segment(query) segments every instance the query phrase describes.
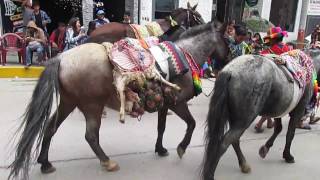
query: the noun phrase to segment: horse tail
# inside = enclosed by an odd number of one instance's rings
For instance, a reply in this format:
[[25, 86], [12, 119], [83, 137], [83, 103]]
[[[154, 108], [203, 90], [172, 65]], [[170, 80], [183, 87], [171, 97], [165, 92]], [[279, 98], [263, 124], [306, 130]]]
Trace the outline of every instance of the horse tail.
[[[7, 180], [14, 179], [29, 179], [29, 174], [30, 164], [33, 158], [38, 155], [39, 150], [45, 131], [48, 126], [50, 122], [50, 115], [55, 93], [57, 102], [58, 102], [59, 90], [59, 71], [60, 61], [59, 57], [54, 59], [50, 60], [45, 69], [42, 73], [33, 92], [32, 98], [27, 107], [22, 123], [17, 131], [17, 133], [23, 129], [22, 133], [16, 146], [15, 159], [9, 167], [11, 170]], [[33, 152], [33, 146], [37, 140], [36, 146]], [[56, 119], [52, 119], [52, 121], [56, 121]]]
[[229, 118], [228, 99], [228, 83], [232, 75], [228, 72], [221, 72], [218, 77], [216, 83], [215, 81], [215, 86], [214, 93], [211, 99], [207, 119], [206, 142], [206, 147], [203, 167], [202, 172], [202, 176], [205, 180], [213, 178], [215, 169], [212, 167], [218, 162], [219, 154], [219, 147], [221, 146], [222, 140], [224, 135], [225, 127]]

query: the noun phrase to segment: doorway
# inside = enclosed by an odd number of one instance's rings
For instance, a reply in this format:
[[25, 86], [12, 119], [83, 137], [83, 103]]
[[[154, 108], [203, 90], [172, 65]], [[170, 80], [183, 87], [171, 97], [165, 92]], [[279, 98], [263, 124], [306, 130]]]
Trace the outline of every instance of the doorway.
[[[94, 12], [94, 18], [96, 18], [96, 12], [101, 9], [105, 11], [106, 15], [105, 15], [110, 21], [115, 22], [122, 22], [123, 20], [123, 16], [125, 12], [125, 0], [94, 0], [95, 4], [96, 4]], [[103, 6], [101, 7], [97, 7], [97, 3], [103, 3]]]

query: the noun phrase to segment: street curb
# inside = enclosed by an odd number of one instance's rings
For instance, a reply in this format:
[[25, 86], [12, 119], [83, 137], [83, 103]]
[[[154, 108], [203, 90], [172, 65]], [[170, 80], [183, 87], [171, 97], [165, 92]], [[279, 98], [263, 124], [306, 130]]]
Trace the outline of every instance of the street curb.
[[22, 78], [39, 78], [41, 74], [44, 69], [44, 67], [32, 67], [26, 68], [22, 66], [0, 66], [0, 78], [17, 78], [15, 77]]

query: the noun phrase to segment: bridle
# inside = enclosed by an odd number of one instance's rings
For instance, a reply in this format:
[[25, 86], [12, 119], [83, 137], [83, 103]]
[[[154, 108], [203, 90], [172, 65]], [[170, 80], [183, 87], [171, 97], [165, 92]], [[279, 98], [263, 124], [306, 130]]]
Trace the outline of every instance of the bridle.
[[199, 25], [204, 24], [204, 22], [201, 17], [200, 14], [199, 15], [196, 11], [192, 11], [194, 10], [188, 8], [187, 10], [186, 8], [187, 18], [187, 22], [185, 23], [180, 24], [170, 16], [169, 17], [170, 22], [171, 26], [172, 27], [177, 26], [181, 26], [179, 27], [185, 30], [189, 30], [187, 29], [191, 28], [191, 16], [195, 22], [195, 23]]

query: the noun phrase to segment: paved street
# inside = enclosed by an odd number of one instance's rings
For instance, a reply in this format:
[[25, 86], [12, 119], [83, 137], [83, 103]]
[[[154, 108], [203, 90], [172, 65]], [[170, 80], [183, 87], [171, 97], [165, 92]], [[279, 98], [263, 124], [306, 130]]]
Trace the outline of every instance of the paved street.
[[[201, 95], [190, 102], [191, 111], [197, 121], [197, 126], [191, 144], [182, 160], [177, 155], [175, 149], [182, 138], [186, 128], [185, 123], [175, 115], [168, 116], [167, 127], [164, 139], [164, 144], [170, 151], [170, 157], [160, 158], [154, 154], [154, 148], [157, 132], [157, 114], [148, 114], [143, 117], [141, 123], [134, 119], [127, 118], [126, 124], [119, 124], [118, 115], [116, 111], [108, 111], [107, 118], [103, 119], [100, 134], [100, 142], [105, 152], [118, 162], [121, 168], [118, 172], [110, 173], [101, 168], [98, 161], [84, 138], [85, 124], [83, 115], [77, 110], [66, 120], [54, 137], [49, 156], [57, 170], [54, 174], [46, 175], [41, 175], [38, 165], [34, 166], [30, 180], [89, 180], [143, 180], [195, 180], [199, 179], [199, 175], [203, 154], [204, 124], [208, 108], [209, 98]], [[242, 148], [252, 168], [252, 174], [245, 175], [240, 172], [235, 154], [231, 148], [220, 162], [217, 174], [217, 180], [280, 180], [319, 180], [320, 154], [320, 125], [314, 125], [312, 131], [306, 131], [298, 130], [293, 144], [292, 151], [296, 159], [296, 163], [288, 165], [281, 158], [285, 140], [284, 131], [278, 139], [265, 160], [260, 159], [258, 155], [258, 149], [271, 134], [273, 130], [267, 130], [262, 134], [255, 134], [251, 126], [242, 138]], [[30, 97], [36, 81], [31, 79], [26, 80], [18, 79], [0, 79], [0, 107], [1, 111], [0, 126], [0, 179], [6, 179], [8, 172], [6, 168], [12, 160], [10, 153], [14, 148], [11, 140], [13, 133], [21, 121], [20, 117], [23, 113]], [[204, 85], [204, 91], [209, 93], [213, 83], [206, 81]], [[283, 121], [286, 128], [288, 118]]]

